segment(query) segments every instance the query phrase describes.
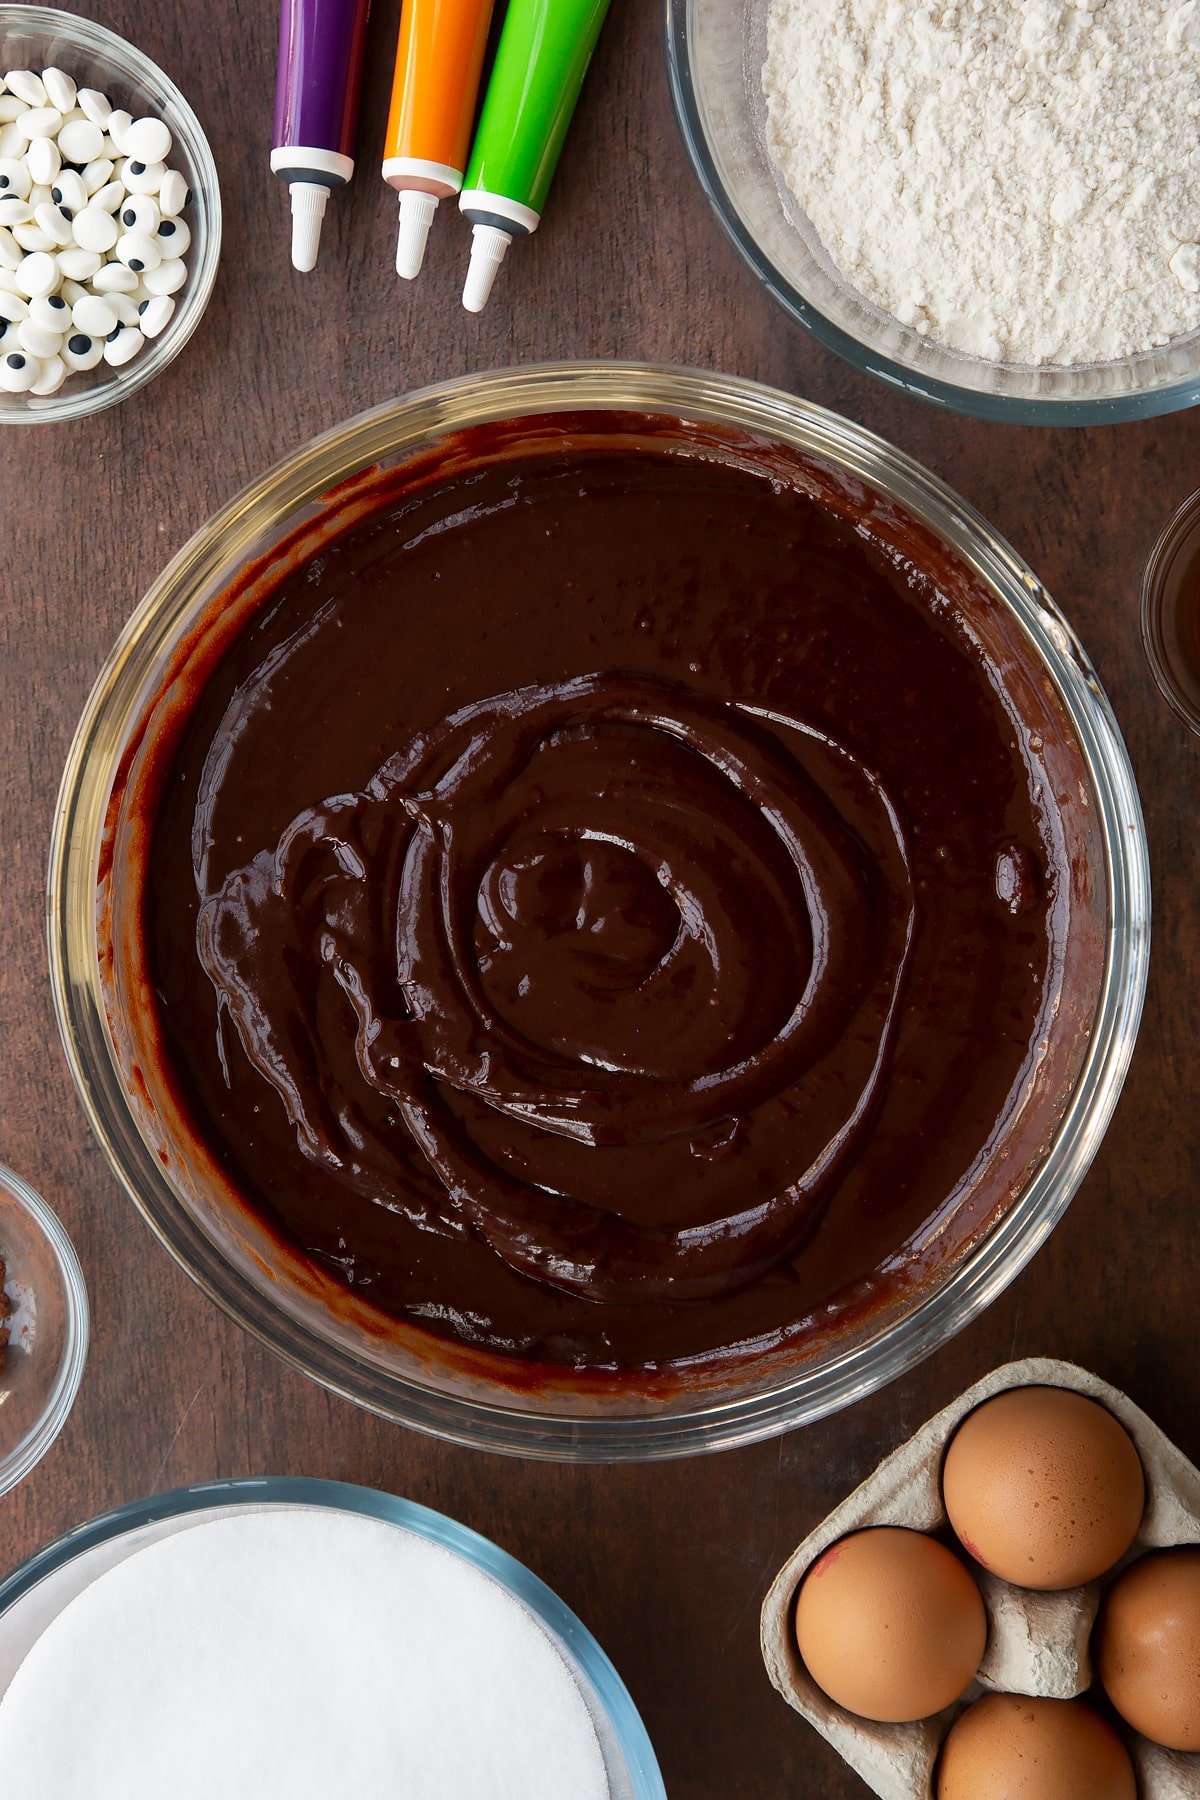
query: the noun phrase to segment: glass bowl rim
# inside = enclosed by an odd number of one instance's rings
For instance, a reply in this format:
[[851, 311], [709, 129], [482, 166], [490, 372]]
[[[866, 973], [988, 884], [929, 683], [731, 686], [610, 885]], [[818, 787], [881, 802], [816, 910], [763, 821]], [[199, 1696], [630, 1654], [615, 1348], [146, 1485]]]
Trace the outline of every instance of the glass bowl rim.
[[696, 0], [663, 0], [668, 80], [676, 119], [691, 166], [723, 232], [761, 284], [791, 320], [854, 367], [889, 386], [963, 415], [1012, 424], [1085, 426], [1155, 417], [1187, 409], [1200, 402], [1200, 372], [1137, 394], [1086, 398], [1017, 396], [982, 392], [927, 373], [866, 344], [837, 324], [797, 290], [743, 222], [716, 165], [704, 126], [692, 76], [690, 13]]
[[92, 416], [130, 398], [165, 369], [187, 345], [208, 309], [219, 268], [222, 237], [222, 209], [219, 176], [209, 140], [193, 108], [171, 77], [134, 44], [99, 22], [59, 8], [5, 2], [0, 5], [0, 29], [74, 37], [83, 51], [96, 50], [110, 57], [133, 81], [158, 96], [181, 119], [189, 134], [209, 201], [203, 230], [194, 230], [188, 276], [168, 328], [129, 364], [124, 365], [109, 384], [73, 389], [66, 385], [42, 407], [0, 412], [0, 427], [50, 424]]
[[348, 1513], [397, 1526], [462, 1557], [518, 1599], [577, 1661], [594, 1690], [635, 1783], [635, 1800], [666, 1800], [666, 1791], [646, 1726], [620, 1674], [598, 1640], [554, 1590], [522, 1562], [485, 1535], [432, 1508], [385, 1491], [331, 1479], [295, 1476], [257, 1476], [219, 1479], [183, 1486], [115, 1507], [63, 1533], [26, 1558], [0, 1580], [0, 1616], [39, 1583], [83, 1553], [147, 1525], [207, 1509], [285, 1505]]
[[[118, 637], [86, 704], [67, 760], [54, 816], [47, 895], [48, 947], [57, 1020], [73, 1078], [94, 1132], [125, 1191], [179, 1265], [225, 1311], [298, 1370], [385, 1417], [460, 1444], [550, 1460], [591, 1461], [654, 1460], [744, 1444], [826, 1415], [884, 1385], [947, 1341], [1007, 1286], [1057, 1224], [1090, 1165], [1125, 1078], [1144, 998], [1149, 944], [1149, 869], [1140, 803], [1129, 759], [1106, 696], [1071, 629], [1030, 569], [969, 504], [931, 472], [863, 427], [795, 396], [739, 378], [659, 365], [602, 361], [540, 364], [457, 377], [384, 403], [319, 435], [259, 477], [203, 524], [160, 574]], [[104, 1028], [105, 1065], [90, 1066], [87, 1039], [98, 1018], [92, 901], [97, 840], [79, 814], [105, 805], [115, 764], [89, 751], [116, 708], [123, 743], [141, 676], [187, 618], [189, 595], [244, 553], [255, 538], [359, 469], [429, 437], [491, 419], [588, 408], [700, 418], [779, 438], [880, 488], [931, 526], [1001, 599], [1032, 641], [1074, 729], [1093, 785], [1104, 848], [1108, 926], [1101, 996], [1080, 1073], [1047, 1155], [1021, 1194], [939, 1284], [883, 1330], [771, 1388], [674, 1412], [628, 1417], [540, 1413], [437, 1391], [404, 1377], [382, 1376], [274, 1308], [191, 1227], [154, 1156], [139, 1139], [136, 1168], [119, 1141], [128, 1121]]]
[[1165, 649], [1163, 621], [1167, 573], [1180, 547], [1191, 537], [1200, 551], [1200, 492], [1198, 488], [1176, 507], [1156, 540], [1144, 568], [1141, 585], [1140, 626], [1143, 649], [1152, 674], [1162, 696], [1179, 719], [1196, 735], [1200, 735], [1200, 709], [1186, 697], [1171, 669]]
[[80, 1387], [90, 1342], [90, 1312], [85, 1280], [75, 1247], [61, 1222], [42, 1196], [8, 1165], [0, 1164], [0, 1188], [31, 1220], [50, 1247], [63, 1284], [65, 1320], [64, 1345], [53, 1385], [38, 1418], [21, 1440], [0, 1461], [0, 1497], [9, 1492], [30, 1473], [58, 1437], [72, 1409]]

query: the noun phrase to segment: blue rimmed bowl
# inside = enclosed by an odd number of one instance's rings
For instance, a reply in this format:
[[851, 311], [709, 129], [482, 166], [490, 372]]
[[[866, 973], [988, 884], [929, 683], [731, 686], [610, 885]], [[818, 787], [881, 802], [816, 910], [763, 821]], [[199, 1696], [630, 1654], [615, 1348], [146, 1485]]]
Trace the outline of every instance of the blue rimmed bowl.
[[216, 1481], [177, 1489], [115, 1509], [75, 1528], [22, 1563], [0, 1583], [0, 1695], [6, 1689], [22, 1659], [53, 1619], [98, 1576], [159, 1538], [234, 1510], [260, 1511], [271, 1506], [316, 1508], [380, 1520], [443, 1547], [494, 1580], [535, 1618], [563, 1656], [593, 1719], [613, 1800], [666, 1800], [666, 1793], [649, 1737], [631, 1698], [609, 1658], [581, 1622], [543, 1581], [494, 1543], [444, 1515], [405, 1499], [347, 1483], [298, 1477], [264, 1477]]

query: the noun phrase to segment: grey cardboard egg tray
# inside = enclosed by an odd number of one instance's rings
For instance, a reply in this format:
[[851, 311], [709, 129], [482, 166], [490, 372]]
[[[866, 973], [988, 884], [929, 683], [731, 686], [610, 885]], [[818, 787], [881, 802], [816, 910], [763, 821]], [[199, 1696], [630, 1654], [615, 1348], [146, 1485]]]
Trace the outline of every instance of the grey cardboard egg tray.
[[[982, 1571], [962, 1553], [979, 1582], [989, 1620], [987, 1648], [978, 1675], [958, 1702], [931, 1718], [911, 1724], [878, 1724], [858, 1718], [829, 1701], [807, 1674], [796, 1648], [793, 1624], [795, 1596], [803, 1574], [825, 1549], [848, 1533], [867, 1526], [896, 1525], [944, 1535], [950, 1531], [939, 1482], [945, 1449], [958, 1424], [983, 1401], [1007, 1388], [1030, 1385], [1069, 1387], [1104, 1404], [1128, 1430], [1139, 1452], [1146, 1478], [1147, 1504], [1137, 1538], [1118, 1569], [1150, 1549], [1200, 1543], [1200, 1473], [1150, 1419], [1122, 1393], [1079, 1367], [1054, 1359], [1027, 1359], [998, 1367], [926, 1423], [891, 1455], [800, 1544], [779, 1572], [765, 1598], [761, 1618], [761, 1650], [772, 1682], [791, 1706], [816, 1728], [882, 1800], [933, 1800], [935, 1763], [950, 1725], [967, 1704], [992, 1690], [1055, 1698], [1083, 1695], [1092, 1682], [1089, 1642], [1102, 1591], [1112, 1576], [1080, 1588], [1046, 1593], [1015, 1588]], [[1126, 1733], [1137, 1770], [1140, 1800], [1200, 1800], [1200, 1756], [1173, 1753]]]

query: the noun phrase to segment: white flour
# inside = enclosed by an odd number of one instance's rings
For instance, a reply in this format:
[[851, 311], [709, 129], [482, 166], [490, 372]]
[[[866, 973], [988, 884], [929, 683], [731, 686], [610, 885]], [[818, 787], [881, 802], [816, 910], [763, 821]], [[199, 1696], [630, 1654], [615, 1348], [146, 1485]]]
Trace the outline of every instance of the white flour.
[[1162, 345], [1200, 326], [1200, 0], [771, 0], [764, 80], [770, 153], [840, 273], [862, 295], [934, 341], [998, 362], [1071, 364], [1111, 359]]

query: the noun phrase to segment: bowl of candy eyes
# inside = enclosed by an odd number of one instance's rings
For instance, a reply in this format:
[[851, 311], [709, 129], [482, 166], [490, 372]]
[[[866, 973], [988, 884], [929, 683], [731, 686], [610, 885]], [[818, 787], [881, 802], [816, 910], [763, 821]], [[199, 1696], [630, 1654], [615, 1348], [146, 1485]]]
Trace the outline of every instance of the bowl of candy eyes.
[[191, 337], [211, 296], [220, 251], [221, 213], [217, 174], [209, 146], [195, 115], [171, 80], [137, 49], [96, 23], [48, 8], [0, 4], [0, 422], [23, 423], [84, 416], [127, 397], [165, 367]]

